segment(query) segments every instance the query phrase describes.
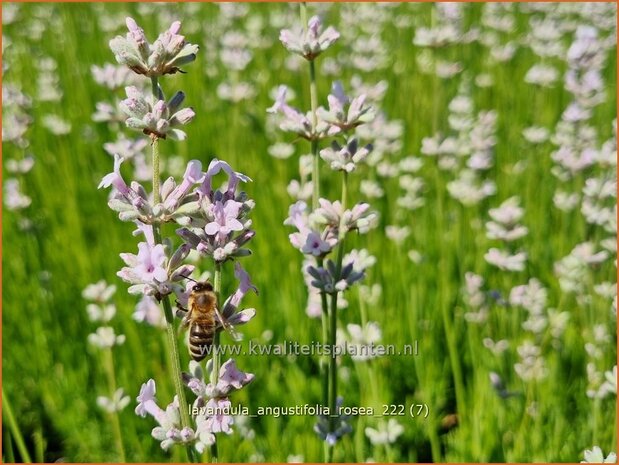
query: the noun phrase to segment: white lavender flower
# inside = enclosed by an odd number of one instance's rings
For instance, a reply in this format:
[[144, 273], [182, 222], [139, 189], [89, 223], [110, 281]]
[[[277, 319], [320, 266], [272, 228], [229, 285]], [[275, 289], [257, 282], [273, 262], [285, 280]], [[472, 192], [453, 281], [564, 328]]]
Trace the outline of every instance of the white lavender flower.
[[365, 434], [369, 439], [371, 444], [375, 446], [394, 444], [398, 438], [404, 431], [404, 427], [394, 419], [392, 418], [387, 421], [380, 421], [377, 428], [365, 427]]
[[125, 341], [126, 337], [123, 335], [116, 335], [113, 327], [106, 326], [97, 328], [96, 333], [91, 333], [88, 337], [88, 342], [93, 345], [101, 349], [114, 347], [112, 346], [116, 345], [122, 345]]
[[378, 322], [369, 322], [363, 326], [351, 323], [346, 325], [346, 331], [339, 331], [338, 334], [339, 345], [347, 347], [346, 353], [350, 354], [352, 360], [361, 362], [376, 358], [382, 354], [376, 350], [375, 344], [379, 343], [382, 337], [382, 333]]
[[616, 453], [611, 452], [604, 458], [604, 454], [599, 446], [595, 446], [590, 450], [585, 450], [584, 455], [584, 460], [580, 463], [617, 463], [617, 458]]
[[340, 35], [333, 27], [329, 26], [323, 32], [321, 19], [317, 16], [313, 16], [308, 22], [307, 26], [302, 30], [297, 29], [293, 31], [288, 29], [281, 30], [280, 35], [280, 40], [286, 49], [293, 53], [301, 56], [307, 60], [312, 61], [339, 39]]
[[510, 242], [521, 238], [528, 234], [528, 229], [518, 223], [524, 214], [524, 210], [519, 205], [519, 199], [516, 197], [511, 197], [502, 203], [499, 208], [490, 209], [488, 213], [493, 220], [486, 223], [487, 235], [488, 239], [498, 239], [506, 242]]
[[111, 398], [104, 396], [98, 396], [96, 400], [97, 404], [100, 408], [108, 413], [113, 413], [122, 411], [129, 403], [130, 399], [128, 395], [125, 395], [124, 389], [120, 388], [113, 393]]
[[518, 252], [514, 254], [511, 254], [505, 251], [500, 250], [496, 248], [491, 248], [484, 256], [485, 260], [490, 264], [495, 266], [502, 270], [511, 271], [523, 271], [525, 267], [527, 256], [526, 252]]

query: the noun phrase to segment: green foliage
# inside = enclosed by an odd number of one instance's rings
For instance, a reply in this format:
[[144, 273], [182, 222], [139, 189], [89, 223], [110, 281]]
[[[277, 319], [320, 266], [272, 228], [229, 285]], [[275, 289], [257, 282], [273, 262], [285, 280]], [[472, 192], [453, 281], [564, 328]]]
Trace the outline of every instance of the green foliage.
[[[529, 49], [518, 50], [517, 59], [498, 65], [487, 65], [486, 51], [477, 44], [453, 47], [453, 55], [474, 73], [484, 70], [493, 77], [496, 85], [487, 89], [472, 87], [472, 97], [478, 109], [496, 109], [499, 115], [495, 167], [490, 172], [498, 187], [497, 195], [469, 209], [447, 196], [446, 179], [431, 159], [424, 160], [425, 206], [414, 212], [397, 211], [395, 205], [399, 190], [397, 180], [380, 180], [387, 196], [371, 203], [380, 213], [382, 228], [355, 241], [379, 258], [367, 281], [381, 284], [384, 292], [377, 306], [367, 310], [369, 320], [380, 323], [384, 343], [404, 344], [419, 341], [419, 356], [384, 357], [363, 365], [344, 357], [340, 363], [350, 377], [339, 384], [347, 405], [382, 408], [382, 404], [428, 404], [429, 418], [398, 417], [406, 431], [390, 449], [371, 446], [362, 429], [376, 425], [378, 419], [361, 416], [352, 422], [354, 432], [336, 448], [336, 461], [394, 460], [399, 461], [580, 461], [583, 451], [597, 443], [605, 452], [616, 449], [616, 397], [595, 401], [585, 396], [587, 385], [585, 343], [594, 324], [603, 324], [615, 333], [607, 301], [593, 299], [587, 306], [561, 294], [552, 266], [581, 241], [601, 238], [587, 228], [581, 215], [566, 216], [551, 205], [559, 181], [551, 175], [550, 142], [532, 147], [523, 141], [521, 131], [534, 122], [552, 129], [569, 100], [560, 83], [551, 89], [532, 88], [522, 78], [536, 59]], [[112, 170], [112, 159], [100, 147], [114, 136], [105, 126], [90, 121], [97, 101], [112, 99], [91, 77], [90, 65], [114, 61], [106, 42], [115, 34], [100, 29], [101, 15], [118, 19], [121, 32], [125, 13], [134, 16], [152, 39], [167, 26], [154, 15], [140, 16], [136, 4], [21, 4], [18, 19], [2, 31], [11, 42], [4, 54], [12, 58], [3, 79], [17, 84], [34, 99], [28, 151], [37, 159], [34, 169], [24, 177], [24, 188], [33, 204], [22, 212], [3, 211], [3, 386], [32, 459], [99, 462], [117, 460], [109, 418], [96, 405], [96, 395], [105, 394], [105, 374], [99, 354], [86, 341], [94, 325], [88, 320], [81, 292], [87, 284], [103, 279], [118, 285], [116, 331], [127, 336], [126, 344], [114, 349], [117, 379], [133, 400], [119, 416], [128, 461], [182, 461], [187, 458], [180, 447], [166, 455], [149, 435], [154, 424], [133, 414], [134, 399], [142, 382], [155, 377], [162, 404], [174, 396], [163, 332], [131, 320], [135, 300], [115, 274], [122, 265], [118, 253], [136, 250], [131, 224], [120, 223], [107, 205], [107, 191], [95, 189], [102, 176]], [[320, 322], [305, 315], [306, 296], [300, 273], [301, 255], [288, 244], [289, 229], [282, 225], [291, 202], [285, 187], [297, 172], [297, 156], [281, 161], [268, 156], [265, 121], [271, 88], [284, 81], [297, 92], [296, 107], [309, 109], [308, 75], [287, 71], [283, 64], [287, 54], [274, 35], [272, 45], [256, 54], [244, 77], [256, 86], [256, 98], [233, 105], [216, 98], [217, 79], [228, 72], [206, 50], [216, 50], [218, 6], [202, 3], [190, 19], [200, 23], [199, 34], [187, 37], [202, 48], [186, 75], [166, 78], [167, 93], [182, 88], [198, 116], [186, 128], [187, 142], [163, 142], [161, 154], [200, 159], [204, 165], [216, 155], [253, 179], [246, 189], [255, 200], [253, 258], [243, 263], [261, 293], [244, 303], [258, 311], [241, 344], [264, 340], [264, 331], [273, 331], [272, 342], [321, 340]], [[512, 369], [518, 358], [515, 348], [523, 339], [521, 310], [494, 306], [488, 326], [468, 325], [464, 319], [461, 292], [466, 271], [474, 271], [505, 296], [511, 288], [537, 276], [549, 290], [549, 304], [572, 314], [560, 348], [546, 351], [549, 376], [538, 382], [524, 384]], [[405, 128], [401, 155], [418, 154], [422, 138], [447, 127], [446, 107], [458, 90], [458, 79], [437, 81], [418, 71], [412, 29], [385, 29], [382, 36], [398, 68], [363, 74], [366, 82], [388, 81], [389, 87], [383, 109], [391, 119], [401, 119]], [[255, 374], [257, 379], [232, 401], [250, 408], [317, 404], [321, 398], [318, 359], [299, 356], [244, 357], [237, 358], [239, 368]], [[301, 454], [306, 461], [321, 461], [323, 446], [313, 431], [314, 417], [265, 417], [251, 418], [255, 436], [251, 441], [237, 434], [221, 438], [219, 452], [221, 461], [286, 461], [291, 454]], [[483, 232], [488, 210], [514, 194], [521, 197], [530, 234], [526, 241], [531, 261], [524, 273], [499, 273], [482, 259], [491, 244]], [[54, 58], [64, 95], [60, 103], [37, 102], [37, 64], [43, 55]], [[611, 122], [616, 116], [616, 65], [613, 57], [605, 68], [608, 97], [593, 116], [602, 141], [611, 136]], [[40, 124], [44, 114], [55, 113], [72, 124], [71, 134], [55, 136]], [[399, 246], [385, 238], [383, 226], [395, 223], [411, 227], [411, 235]], [[509, 389], [523, 394], [502, 400], [487, 381], [490, 370], [500, 373]], [[494, 357], [481, 343], [487, 335], [510, 340], [510, 348], [502, 358]], [[413, 14], [421, 21], [429, 18], [429, 5], [396, 5], [390, 15]], [[359, 297], [353, 292], [339, 321], [360, 323]], [[238, 26], [253, 16], [267, 17], [267, 9], [288, 10], [285, 5], [253, 4], [247, 17], [235, 20]], [[22, 459], [5, 420], [5, 461]], [[463, 399], [456, 399], [453, 358], [447, 346], [452, 341], [462, 377]], [[325, 196], [335, 198], [339, 190], [334, 176], [324, 171]], [[351, 180], [351, 197], [360, 199], [358, 180], [376, 176], [365, 168]], [[596, 281], [613, 280], [615, 266], [607, 263], [595, 271]], [[183, 21], [188, 19], [183, 5], [159, 5]], [[31, 42], [28, 30], [36, 21], [44, 27], [41, 41]], [[4, 160], [21, 156], [21, 150], [4, 143]], [[318, 93], [323, 101], [331, 80], [318, 76]], [[449, 414], [458, 414], [458, 425], [449, 431], [441, 425]], [[423, 258], [417, 265], [406, 256], [409, 249], [417, 249]], [[603, 355], [604, 365], [611, 368], [617, 355], [614, 350]], [[339, 6], [332, 6], [327, 19], [337, 27]], [[34, 227], [24, 232], [18, 227], [24, 216], [32, 219]], [[467, 10], [473, 23], [480, 16], [480, 4]], [[518, 27], [525, 26], [528, 14], [516, 12]], [[354, 71], [344, 69], [339, 79], [347, 83]], [[296, 154], [310, 151], [301, 140]], [[223, 287], [232, 292], [234, 284], [230, 279]], [[524, 170], [515, 176], [516, 162]], [[536, 415], [527, 414], [534, 402]], [[334, 54], [347, 52], [336, 45]]]

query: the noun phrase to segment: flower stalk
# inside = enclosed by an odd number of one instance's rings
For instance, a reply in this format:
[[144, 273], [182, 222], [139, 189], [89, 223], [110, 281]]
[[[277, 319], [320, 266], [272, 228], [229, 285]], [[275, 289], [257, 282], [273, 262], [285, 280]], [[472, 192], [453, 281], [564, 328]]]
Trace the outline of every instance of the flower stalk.
[[[337, 359], [333, 354], [329, 361], [329, 410], [331, 415], [329, 424], [331, 432], [335, 432], [337, 425]], [[329, 311], [329, 343], [330, 347], [335, 347], [337, 340], [337, 304], [339, 292], [332, 292], [331, 299], [331, 307]], [[344, 253], [345, 227], [342, 216], [339, 228], [338, 246], [336, 260], [336, 276], [340, 276], [342, 271], [342, 265]], [[346, 210], [348, 184], [348, 173], [342, 170], [342, 190], [341, 197], [342, 211]], [[328, 462], [332, 461], [334, 445], [328, 449]]]
[[[180, 356], [174, 318], [168, 294], [161, 299], [166, 323], [166, 331], [174, 385], [176, 394], [178, 396], [181, 426], [184, 428], [189, 427], [190, 423], [188, 408], [181, 375]], [[152, 167], [153, 173], [152, 177], [153, 199], [153, 204], [156, 205], [160, 203], [160, 168], [159, 137], [155, 135], [151, 135], [152, 159]], [[158, 81], [156, 77], [151, 77], [153, 101], [157, 101], [159, 92]], [[159, 225], [153, 223], [153, 233], [156, 244], [162, 244], [162, 239]], [[193, 454], [192, 449], [188, 445], [187, 449], [189, 458], [192, 462]]]
[[[117, 389], [117, 386], [113, 358], [112, 348], [108, 347], [103, 351], [104, 365], [111, 399]], [[116, 447], [119, 453], [119, 460], [122, 464], [126, 462], [126, 456], [122, 439], [122, 434], [120, 425], [119, 414], [117, 410], [114, 410], [110, 415], [112, 422], [112, 426]]]
[[[212, 348], [213, 348], [211, 379], [211, 384], [215, 386], [217, 383], [218, 375], [221, 368], [221, 361], [220, 352], [218, 348], [220, 344], [220, 332], [216, 332], [214, 336]], [[219, 262], [215, 262], [215, 267], [213, 281], [213, 287], [217, 300], [217, 308], [221, 308], [221, 298], [220, 300], [222, 283], [221, 275], [222, 271], [222, 264]], [[211, 458], [214, 463], [218, 462], [218, 446], [216, 441], [211, 447]]]
[[32, 461], [24, 440], [16, 420], [15, 419], [11, 405], [8, 398], [5, 393], [4, 388], [2, 388], [3, 413], [8, 427], [16, 444], [18, 450], [21, 456], [21, 460], [25, 463], [32, 463]]
[[[370, 211], [368, 203], [359, 203], [347, 210], [348, 173], [353, 171], [365, 160], [372, 149], [371, 145], [361, 146], [353, 131], [356, 127], [371, 122], [375, 116], [372, 107], [366, 104], [366, 95], [362, 94], [354, 98], [347, 96], [340, 81], [333, 82], [328, 99], [328, 109], [318, 105], [315, 59], [337, 41], [341, 35], [332, 27], [324, 27], [319, 15], [308, 19], [306, 4], [300, 4], [302, 27], [280, 30], [280, 39], [285, 48], [307, 60], [309, 69], [310, 112], [301, 112], [287, 103], [287, 87], [280, 86], [273, 106], [266, 111], [280, 115], [279, 126], [283, 131], [292, 132], [310, 142], [311, 154], [306, 166], [312, 177], [311, 209], [308, 205], [310, 195], [296, 197], [298, 201], [289, 207], [289, 215], [284, 224], [295, 227], [297, 231], [289, 235], [292, 245], [304, 254], [303, 275], [309, 290], [307, 313], [311, 317], [321, 317], [323, 343], [333, 348], [337, 345], [338, 322], [338, 296], [363, 278], [365, 269], [371, 264], [366, 251], [353, 251], [345, 257], [345, 236], [350, 232], [366, 233], [376, 225], [377, 215]], [[313, 429], [324, 442], [325, 461], [333, 461], [334, 446], [340, 438], [352, 431], [348, 416], [339, 414], [344, 400], [337, 395], [337, 358], [333, 351], [321, 359], [321, 375], [323, 404], [330, 415], [320, 415]], [[343, 171], [342, 199], [334, 202], [320, 197], [319, 170], [321, 158], [333, 171]], [[330, 147], [320, 150], [320, 141], [336, 136], [342, 136], [343, 146], [333, 139]], [[302, 180], [306, 177], [301, 173]]]
[[[224, 301], [221, 297], [221, 264], [252, 254], [245, 246], [255, 235], [248, 217], [255, 204], [244, 192], [238, 190], [239, 184], [251, 181], [248, 176], [234, 171], [226, 161], [212, 159], [205, 172], [199, 159], [189, 160], [181, 181], [177, 182], [172, 176], [160, 182], [160, 141], [168, 139], [184, 140], [188, 135], [180, 128], [191, 121], [196, 114], [191, 107], [181, 108], [186, 95], [179, 90], [167, 101], [157, 79], [163, 76], [180, 72], [180, 66], [194, 61], [199, 46], [188, 43], [180, 33], [181, 23], [175, 20], [151, 46], [142, 30], [132, 18], [126, 18], [128, 35], [115, 37], [110, 44], [118, 62], [138, 74], [150, 78], [151, 97], [138, 86], [125, 87], [127, 98], [119, 103], [119, 107], [127, 117], [125, 125], [150, 137], [152, 153], [152, 195], [137, 180], [127, 184], [119, 172], [124, 156], [115, 154], [114, 171], [103, 177], [99, 187], [113, 187], [108, 203], [122, 221], [133, 221], [137, 227], [135, 234], [143, 236], [137, 254], [125, 253], [119, 254], [126, 265], [116, 274], [129, 284], [129, 294], [142, 295], [141, 306], [150, 305], [158, 311], [163, 310], [158, 319], [166, 329], [166, 341], [172, 380], [176, 394], [164, 409], [157, 404], [155, 379], [142, 384], [135, 413], [142, 417], [151, 416], [157, 423], [150, 433], [166, 451], [176, 444], [186, 447], [190, 461], [196, 461], [196, 453], [201, 454], [210, 447], [213, 460], [217, 461], [216, 434], [232, 434], [233, 416], [215, 413], [230, 408], [230, 394], [253, 380], [254, 374], [240, 372], [232, 358], [222, 364], [217, 349], [221, 329], [248, 323], [255, 314], [255, 309], [239, 309], [241, 301], [250, 290], [258, 292], [240, 263], [235, 263], [235, 276], [239, 282], [238, 290]], [[189, 373], [181, 371], [181, 362], [175, 316], [182, 319], [181, 327], [195, 331], [197, 323], [192, 317], [197, 306], [211, 305], [212, 299], [208, 285], [190, 278], [196, 267], [185, 262], [192, 248], [202, 256], [213, 260], [216, 268], [215, 283], [220, 324], [212, 328], [215, 349], [211, 348], [211, 334], [203, 340], [191, 340], [188, 348], [192, 360], [189, 365]], [[112, 328], [100, 328], [89, 338], [99, 345], [121, 343], [125, 336], [115, 336]], [[184, 242], [174, 250], [172, 238], [162, 238], [163, 223], [174, 223], [179, 227], [175, 233]], [[228, 184], [222, 188], [213, 188], [213, 178], [220, 173], [228, 177]], [[200, 363], [211, 349], [214, 358], [204, 371]], [[190, 411], [185, 386], [193, 393]], [[200, 294], [200, 288], [192, 289], [200, 283], [207, 295]], [[176, 301], [176, 312], [172, 306], [172, 295]], [[203, 300], [193, 300], [196, 294]]]
[[[320, 168], [319, 141], [316, 136], [318, 123], [318, 100], [316, 80], [315, 60], [308, 60], [309, 70], [310, 105], [312, 132], [315, 136], [310, 142], [313, 160], [312, 167], [312, 210], [319, 208], [320, 188]], [[322, 333], [323, 341], [329, 341], [329, 308], [328, 299], [326, 293], [321, 290], [320, 294], [322, 313], [321, 312]], [[322, 376], [322, 385], [323, 405], [330, 405], [329, 389], [329, 364], [332, 360], [326, 355], [321, 362]], [[301, 21], [305, 34], [307, 34], [308, 23], [306, 2], [301, 2], [300, 9]], [[323, 267], [323, 259], [318, 259], [318, 266]]]

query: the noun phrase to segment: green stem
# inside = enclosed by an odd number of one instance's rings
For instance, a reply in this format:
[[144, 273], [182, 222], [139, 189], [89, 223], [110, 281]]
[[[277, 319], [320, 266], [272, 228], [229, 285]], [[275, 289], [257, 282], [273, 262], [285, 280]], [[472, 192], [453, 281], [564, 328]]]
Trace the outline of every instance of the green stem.
[[165, 296], [162, 300], [166, 322], [168, 340], [170, 351], [175, 389], [180, 406], [181, 427], [190, 427], [190, 422], [189, 413], [182, 381], [180, 361], [180, 356], [176, 334], [176, 330], [174, 325], [172, 309], [170, 302], [169, 297]]
[[[311, 113], [312, 132], [314, 137], [311, 141], [311, 153], [313, 157], [312, 174], [312, 209], [315, 210], [319, 207], [320, 189], [320, 163], [318, 138], [316, 138], [318, 98], [316, 79], [316, 69], [314, 60], [309, 60], [309, 82]], [[322, 393], [323, 405], [330, 405], [329, 388], [332, 368], [330, 368], [331, 358], [327, 361], [328, 356], [325, 356], [321, 362], [322, 380]], [[327, 295], [321, 291], [321, 302], [322, 312], [321, 316], [322, 330], [322, 337], [323, 343], [330, 343], [329, 334], [329, 307]], [[306, 2], [300, 3], [300, 13], [302, 26], [305, 34], [307, 34], [308, 18]], [[331, 447], [325, 446], [325, 453], [326, 461], [330, 461], [330, 453]], [[323, 260], [319, 259], [317, 263], [319, 267], [323, 267]]]
[[[461, 366], [460, 361], [460, 353], [457, 347], [457, 336], [453, 323], [452, 325], [453, 316], [450, 312], [452, 308], [450, 301], [450, 282], [449, 277], [452, 269], [448, 265], [448, 258], [443, 247], [440, 252], [438, 267], [440, 275], [439, 286], [439, 303], [447, 344], [448, 354], [453, 376], [457, 409], [459, 413], [466, 411], [465, 404], [465, 393]], [[446, 238], [446, 233], [447, 229], [445, 226], [444, 201], [440, 191], [437, 195], [437, 216], [439, 236], [442, 241], [451, 240], [451, 237]], [[443, 187], [445, 183], [442, 178], [440, 171], [437, 169], [435, 172], [435, 185]]]
[[[104, 352], [104, 362], [110, 395], [110, 399], [113, 399], [115, 393], [117, 388], [114, 366], [112, 348], [107, 348]], [[122, 463], [126, 462], [126, 457], [122, 439], [122, 433], [120, 424], [118, 411], [113, 411], [110, 415], [112, 422], [112, 427], [116, 445], [120, 458], [120, 462]]]
[[[219, 351], [215, 348], [219, 346], [220, 338], [220, 333], [221, 332], [217, 331], [214, 336], [213, 347], [213, 353], [212, 358], [213, 368], [211, 374], [211, 383], [216, 384], [218, 378], [219, 370], [221, 366], [221, 361]], [[217, 297], [217, 308], [219, 308], [219, 303], [221, 291], [221, 263], [217, 262], [215, 263], [214, 280], [214, 291]]]
[[[438, 100], [437, 96], [438, 92], [438, 84], [439, 79], [437, 75], [437, 62], [438, 48], [434, 48], [432, 52], [433, 60], [432, 90], [432, 134], [436, 134], [438, 126]], [[435, 26], [436, 20], [436, 5], [433, 4], [431, 10], [431, 26], [432, 30]]]
[[[334, 432], [336, 428], [337, 414], [337, 360], [333, 352], [336, 344], [337, 328], [337, 309], [338, 293], [336, 290], [331, 296], [331, 306], [329, 316], [329, 343], [332, 353], [329, 362], [329, 411], [330, 415], [329, 422], [329, 431]], [[345, 234], [344, 225], [340, 224], [338, 235], [338, 243], [336, 269], [336, 276], [338, 280], [341, 273], [344, 250], [344, 244]], [[343, 171], [342, 190], [341, 201], [342, 207], [342, 211], [346, 211], [347, 199], [347, 189], [348, 180], [347, 173]], [[329, 447], [328, 461], [332, 460], [334, 447]]]
[[[317, 96], [316, 74], [315, 65], [314, 60], [309, 60], [310, 99], [311, 111], [312, 133], [315, 135], [317, 124], [318, 94]], [[319, 170], [318, 140], [314, 138], [311, 142], [311, 152], [314, 158], [312, 174], [313, 191], [312, 204], [312, 208], [314, 209], [318, 208], [319, 190], [320, 183], [319, 180], [320, 175]], [[307, 6], [305, 2], [300, 3], [300, 13], [304, 34], [307, 34], [307, 27], [308, 23], [307, 14]]]
[[311, 151], [313, 156], [312, 179], [312, 209], [315, 210], [319, 207], [320, 189], [320, 159], [318, 151], [318, 141], [314, 140], [311, 143]]
[[35, 461], [38, 463], [44, 463], [45, 461], [44, 453], [45, 447], [45, 442], [42, 431], [39, 426], [33, 435], [33, 439], [35, 450]]
[[153, 189], [153, 204], [156, 205], [161, 202], [160, 195], [160, 168], [159, 145], [159, 140], [157, 137], [153, 137], [151, 146], [152, 148], [152, 157], [153, 175], [152, 179]]
[[307, 14], [307, 6], [306, 2], [301, 2], [300, 5], [300, 12], [302, 27], [305, 34], [307, 33], [307, 27], [308, 23]]
[[[152, 179], [153, 189], [153, 204], [155, 205], [160, 202], [160, 170], [159, 147], [159, 140], [157, 137], [153, 137], [152, 142], [152, 161], [153, 175]], [[157, 77], [151, 77], [152, 93], [154, 101], [153, 104], [159, 99], [159, 89]]]
[[317, 115], [318, 101], [316, 79], [315, 63], [312, 59], [310, 62], [309, 60], [310, 84], [310, 102], [312, 115], [312, 126], [315, 131], [317, 124]]
[[3, 458], [5, 463], [16, 463], [12, 443], [10, 432], [9, 433], [8, 429], [4, 431], [3, 438]]
[[[212, 360], [211, 383], [214, 387], [217, 384], [221, 363], [220, 353], [218, 348], [220, 343], [220, 332], [216, 331], [214, 336], [212, 348]], [[215, 261], [214, 282], [214, 290], [217, 300], [217, 308], [220, 309], [221, 279], [221, 263]], [[217, 441], [211, 447], [211, 454], [212, 462], [218, 462], [218, 452]]]
[[316, 80], [315, 64], [313, 60], [309, 62], [310, 78], [310, 98], [311, 108], [313, 140], [311, 142], [311, 152], [313, 156], [313, 165], [312, 176], [313, 188], [312, 205], [314, 210], [319, 207], [320, 189], [320, 163], [318, 142], [316, 133], [317, 123], [317, 113], [318, 103]]
[[[190, 417], [181, 374], [180, 355], [173, 313], [171, 303], [168, 295], [161, 298], [166, 322], [166, 330], [174, 385], [179, 404], [179, 409], [181, 424], [181, 428], [190, 427]], [[160, 170], [159, 139], [155, 136], [152, 140], [152, 164], [153, 174], [152, 178], [153, 198], [153, 204], [160, 204]], [[156, 244], [162, 244], [162, 239], [159, 224], [152, 225], [154, 239]], [[153, 98], [158, 101], [159, 88], [156, 76], [151, 78]], [[189, 460], [192, 462], [196, 461], [194, 450], [190, 445], [187, 445], [187, 452]]]
[[2, 410], [11, 433], [22, 460], [25, 463], [32, 463], [31, 459], [18, 425], [13, 414], [12, 408], [8, 398], [5, 393], [4, 388], [2, 388], [2, 400], [3, 408]]
[[[321, 291], [320, 293], [322, 310], [321, 318], [322, 328], [322, 339], [324, 345], [328, 342], [329, 332], [329, 311], [327, 295], [326, 293]], [[322, 392], [323, 406], [327, 406], [329, 401], [329, 374], [328, 370], [329, 358], [326, 354], [321, 358], [322, 386]], [[318, 265], [321, 269], [324, 264], [324, 260], [320, 257], [318, 260]]]
[[152, 95], [154, 100], [153, 102], [153, 106], [159, 99], [159, 91], [158, 78], [156, 77], [151, 77]]

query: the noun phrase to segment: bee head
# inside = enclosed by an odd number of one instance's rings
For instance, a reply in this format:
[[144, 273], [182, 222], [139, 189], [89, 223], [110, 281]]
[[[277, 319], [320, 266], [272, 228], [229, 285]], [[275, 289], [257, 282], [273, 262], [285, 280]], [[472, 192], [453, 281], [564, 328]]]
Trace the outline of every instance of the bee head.
[[195, 283], [195, 284], [192, 289], [193, 292], [213, 291], [213, 287], [211, 283], [207, 280], [208, 281], [197, 281], [187, 276], [181, 275], [183, 277]]
[[211, 283], [209, 281], [205, 281], [203, 282], [197, 282], [193, 288], [192, 290], [195, 292], [208, 291], [208, 292], [213, 291], [213, 287]]

